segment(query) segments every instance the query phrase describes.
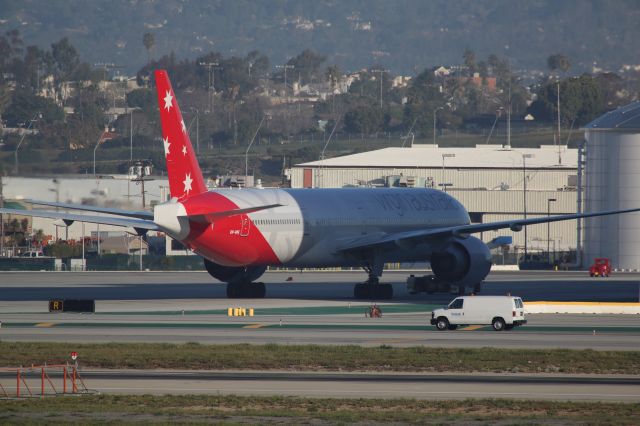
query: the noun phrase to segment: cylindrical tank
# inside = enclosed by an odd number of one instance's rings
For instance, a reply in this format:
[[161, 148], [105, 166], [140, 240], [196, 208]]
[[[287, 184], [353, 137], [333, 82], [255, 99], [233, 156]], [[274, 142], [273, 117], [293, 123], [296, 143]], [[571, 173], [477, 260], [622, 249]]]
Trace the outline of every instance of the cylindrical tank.
[[[585, 212], [640, 208], [640, 102], [635, 102], [603, 115], [585, 126], [586, 152]], [[613, 269], [640, 270], [640, 213], [628, 213], [630, 214], [612, 215], [585, 219], [584, 258], [584, 266], [589, 266], [596, 257], [610, 258]]]

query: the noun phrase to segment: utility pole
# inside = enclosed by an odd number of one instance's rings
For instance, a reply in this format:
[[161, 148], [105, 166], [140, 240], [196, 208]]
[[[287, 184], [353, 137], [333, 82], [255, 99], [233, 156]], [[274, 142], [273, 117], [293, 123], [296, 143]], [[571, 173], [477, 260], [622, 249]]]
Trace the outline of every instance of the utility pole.
[[[2, 213], [0, 213], [0, 257], [4, 257], [4, 241], [5, 237], [4, 232], [4, 217]], [[3, 187], [4, 185], [2, 181], [2, 175], [0, 172], [0, 208], [4, 208], [4, 202]]]
[[557, 126], [558, 142], [558, 146], [559, 146], [561, 142], [560, 127], [561, 126], [560, 121], [560, 81], [558, 81], [557, 84]]
[[383, 92], [383, 73], [385, 73], [389, 72], [389, 70], [383, 69], [376, 69], [370, 71], [375, 73], [375, 72], [379, 73], [380, 85], [380, 109], [383, 109], [383, 96], [382, 98]]
[[[526, 159], [535, 157], [533, 154], [526, 154], [522, 153], [523, 167], [523, 212], [524, 220], [528, 219], [527, 218], [527, 199], [526, 195], [527, 189], [527, 184], [526, 163]], [[527, 227], [525, 224], [524, 229], [524, 248], [525, 262], [527, 259], [527, 253], [528, 255], [527, 246]]]
[[434, 109], [433, 116], [433, 145], [437, 144], [436, 143], [436, 131], [437, 127], [436, 114], [438, 110], [445, 109], [443, 108], [445, 107], [441, 106]]
[[214, 114], [214, 102], [213, 98], [212, 91], [215, 92], [215, 71], [216, 67], [220, 64], [217, 62], [199, 62], [199, 65], [202, 66], [207, 67], [209, 80], [208, 81], [208, 110], [204, 112]]
[[[547, 245], [548, 259], [548, 263], [551, 264], [551, 260], [550, 243], [550, 222], [547, 222]], [[556, 202], [558, 200], [554, 198], [550, 198], [546, 201], [548, 201], [548, 218], [550, 218], [550, 206], [552, 202]], [[555, 246], [555, 242], [554, 240], [554, 244]]]
[[285, 93], [285, 97], [287, 94], [287, 70], [290, 69], [294, 69], [295, 67], [294, 65], [286, 64], [282, 65], [276, 65], [276, 68], [283, 69], [284, 69], [284, 79]]

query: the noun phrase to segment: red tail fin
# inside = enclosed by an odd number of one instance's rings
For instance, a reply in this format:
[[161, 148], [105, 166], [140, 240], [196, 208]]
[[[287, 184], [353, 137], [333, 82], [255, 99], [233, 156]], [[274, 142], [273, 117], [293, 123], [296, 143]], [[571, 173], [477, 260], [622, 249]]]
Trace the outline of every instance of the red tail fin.
[[190, 141], [189, 136], [167, 74], [166, 70], [155, 70], [155, 77], [160, 114], [165, 155], [170, 187], [171, 196], [180, 200], [208, 191]]

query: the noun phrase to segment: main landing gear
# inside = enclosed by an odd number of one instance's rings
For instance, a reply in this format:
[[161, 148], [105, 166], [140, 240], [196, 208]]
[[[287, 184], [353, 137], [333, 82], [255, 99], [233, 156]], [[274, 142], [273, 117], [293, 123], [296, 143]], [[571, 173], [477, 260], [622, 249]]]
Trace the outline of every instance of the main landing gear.
[[260, 282], [236, 282], [232, 283], [228, 283], [226, 288], [227, 298], [264, 298], [266, 293], [266, 289], [264, 283]]
[[387, 300], [393, 298], [393, 288], [391, 284], [380, 284], [378, 278], [381, 274], [383, 268], [379, 268], [378, 274], [375, 269], [368, 267], [364, 267], [365, 270], [369, 275], [367, 282], [356, 284], [354, 287], [354, 298], [359, 299], [370, 299]]

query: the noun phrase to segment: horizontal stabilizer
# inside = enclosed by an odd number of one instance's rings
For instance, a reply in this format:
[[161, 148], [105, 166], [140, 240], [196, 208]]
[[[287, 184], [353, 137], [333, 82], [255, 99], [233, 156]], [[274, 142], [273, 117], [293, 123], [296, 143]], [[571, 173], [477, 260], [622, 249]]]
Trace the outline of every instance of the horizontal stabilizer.
[[181, 217], [186, 217], [190, 220], [195, 222], [204, 223], [210, 223], [216, 220], [221, 218], [244, 214], [251, 213], [258, 211], [282, 206], [282, 204], [272, 204], [268, 205], [256, 206], [240, 209], [236, 209], [216, 212], [200, 213], [192, 214]]
[[80, 205], [63, 203], [32, 200], [24, 200], [24, 202], [34, 205], [41, 205], [66, 209], [86, 211], [116, 215], [144, 219], [153, 219], [153, 213], [144, 211], [130, 211], [112, 208], [87, 205]]
[[49, 218], [54, 219], [61, 219], [68, 225], [76, 221], [82, 222], [102, 224], [125, 227], [130, 227], [139, 230], [161, 230], [153, 221], [140, 219], [105, 216], [74, 214], [59, 212], [40, 210], [20, 210], [16, 209], [0, 208], [0, 213], [25, 216]]

